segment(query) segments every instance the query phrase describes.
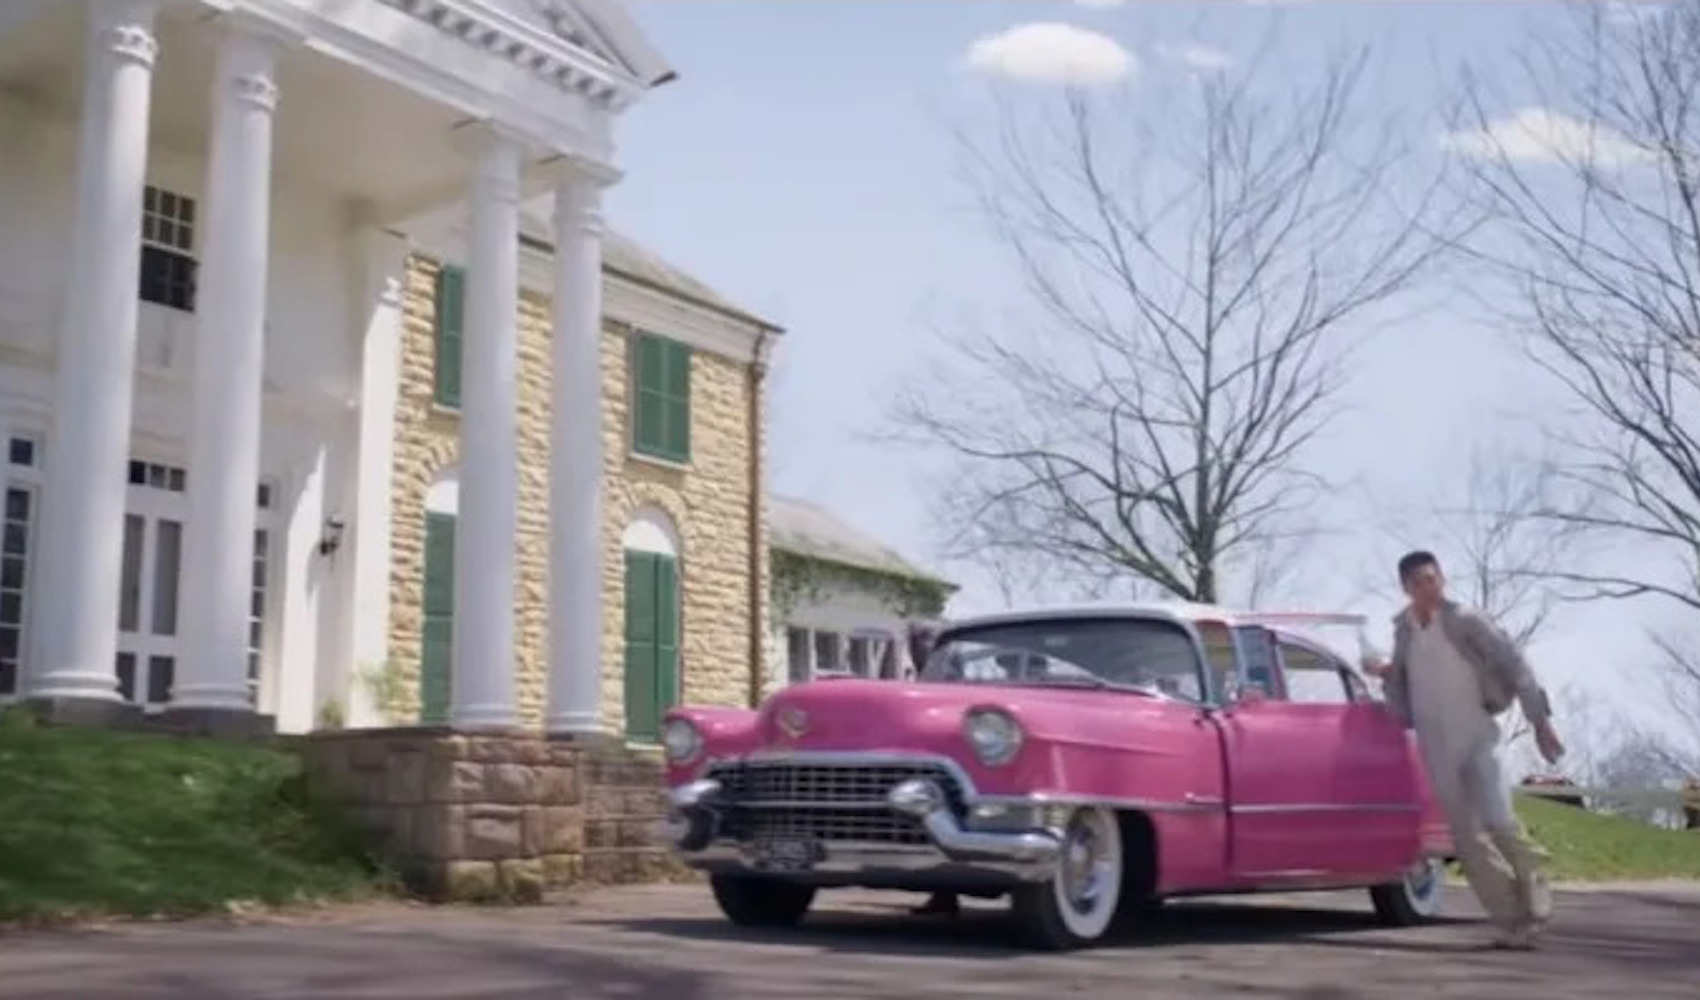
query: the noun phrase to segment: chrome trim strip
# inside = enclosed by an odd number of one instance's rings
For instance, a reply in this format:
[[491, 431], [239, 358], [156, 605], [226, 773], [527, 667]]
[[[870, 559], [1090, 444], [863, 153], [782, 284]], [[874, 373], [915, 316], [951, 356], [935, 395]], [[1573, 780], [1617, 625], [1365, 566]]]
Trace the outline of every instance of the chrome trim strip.
[[[1184, 801], [1084, 796], [1050, 792], [1042, 792], [1025, 795], [981, 795], [960, 762], [942, 755], [888, 751], [797, 751], [764, 747], [745, 756], [706, 758], [696, 773], [700, 776], [716, 766], [734, 766], [741, 763], [793, 763], [803, 765], [937, 766], [945, 770], [961, 789], [965, 803], [971, 808], [978, 805], [1017, 806], [1091, 806], [1142, 811], [1177, 812], [1220, 810], [1224, 804], [1221, 798], [1189, 795]], [[828, 807], [815, 802], [811, 807]]]
[[[1015, 882], [1024, 880], [1001, 863], [954, 862], [937, 848], [882, 844], [868, 844], [846, 841], [829, 844], [827, 858], [805, 871], [780, 873], [782, 877], [802, 882], [821, 879], [848, 878], [883, 873], [909, 873], [916, 874], [943, 873]], [[682, 854], [682, 861], [691, 868], [707, 871], [759, 871], [752, 857], [736, 843], [720, 840], [702, 851]]]
[[1224, 802], [1219, 798], [1190, 796], [1182, 802], [1150, 799], [1064, 795], [1042, 792], [1024, 796], [985, 796], [968, 800], [970, 809], [977, 806], [1030, 807], [1101, 807], [1110, 809], [1149, 812], [1202, 812], [1221, 811]]
[[1326, 803], [1276, 803], [1272, 804], [1236, 804], [1229, 807], [1230, 813], [1241, 814], [1316, 813], [1347, 813], [1364, 812], [1387, 813], [1413, 813], [1421, 811], [1416, 803], [1370, 803], [1348, 804]]
[[740, 808], [785, 809], [808, 809], [862, 811], [878, 811], [888, 809], [888, 804], [883, 800], [868, 799], [820, 801], [771, 799], [747, 799], [741, 798], [736, 802]]

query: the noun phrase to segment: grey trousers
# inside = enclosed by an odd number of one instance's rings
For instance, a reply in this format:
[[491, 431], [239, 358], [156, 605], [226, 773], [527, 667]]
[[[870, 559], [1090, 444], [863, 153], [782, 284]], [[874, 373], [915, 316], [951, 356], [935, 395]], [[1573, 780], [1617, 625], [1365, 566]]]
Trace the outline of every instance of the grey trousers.
[[1495, 735], [1467, 748], [1424, 745], [1424, 753], [1435, 794], [1447, 817], [1465, 878], [1492, 922], [1506, 930], [1537, 929], [1551, 917], [1552, 897], [1545, 871], [1547, 855], [1525, 832], [1514, 813], [1510, 787], [1503, 770]]

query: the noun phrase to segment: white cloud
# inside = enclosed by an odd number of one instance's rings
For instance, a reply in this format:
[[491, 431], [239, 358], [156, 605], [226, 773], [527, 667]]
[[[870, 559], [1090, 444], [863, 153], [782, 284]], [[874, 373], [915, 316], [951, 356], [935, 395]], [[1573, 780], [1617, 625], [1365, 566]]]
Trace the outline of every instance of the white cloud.
[[1646, 160], [1651, 154], [1618, 133], [1545, 108], [1526, 107], [1508, 116], [1488, 122], [1484, 129], [1443, 134], [1441, 146], [1474, 157], [1505, 157], [1512, 160], [1533, 162], [1586, 158], [1601, 166], [1626, 165]]
[[1082, 7], [1101, 9], [1113, 8], [1122, 6], [1127, 0], [1074, 0], [1075, 4]]
[[1199, 72], [1218, 72], [1226, 69], [1233, 64], [1233, 57], [1223, 50], [1199, 44], [1181, 44], [1157, 43], [1154, 48], [1156, 55], [1165, 61], [1180, 64]]
[[1025, 81], [1093, 86], [1112, 83], [1127, 77], [1135, 68], [1134, 56], [1108, 35], [1060, 23], [1040, 22], [1020, 25], [976, 40], [970, 45], [966, 58], [967, 64], [974, 70]]

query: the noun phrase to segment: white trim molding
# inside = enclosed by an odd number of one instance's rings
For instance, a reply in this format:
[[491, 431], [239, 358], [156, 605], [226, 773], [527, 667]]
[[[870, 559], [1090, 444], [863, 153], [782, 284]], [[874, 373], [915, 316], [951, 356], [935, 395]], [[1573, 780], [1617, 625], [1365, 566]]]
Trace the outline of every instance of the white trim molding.
[[[378, 0], [388, 5], [429, 23], [475, 47], [521, 67], [563, 91], [583, 95], [594, 107], [620, 112], [640, 98], [648, 87], [620, 66], [560, 36], [529, 23], [496, 5], [478, 0]], [[550, 6], [571, 7], [570, 3]]]

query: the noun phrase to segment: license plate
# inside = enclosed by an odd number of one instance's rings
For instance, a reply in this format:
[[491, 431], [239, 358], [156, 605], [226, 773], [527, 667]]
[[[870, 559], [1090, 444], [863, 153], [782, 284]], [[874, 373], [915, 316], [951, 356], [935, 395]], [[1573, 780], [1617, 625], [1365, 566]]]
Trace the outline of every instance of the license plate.
[[790, 871], [805, 870], [824, 860], [824, 850], [818, 840], [796, 837], [766, 839], [755, 844], [755, 859], [757, 866], [767, 870]]

